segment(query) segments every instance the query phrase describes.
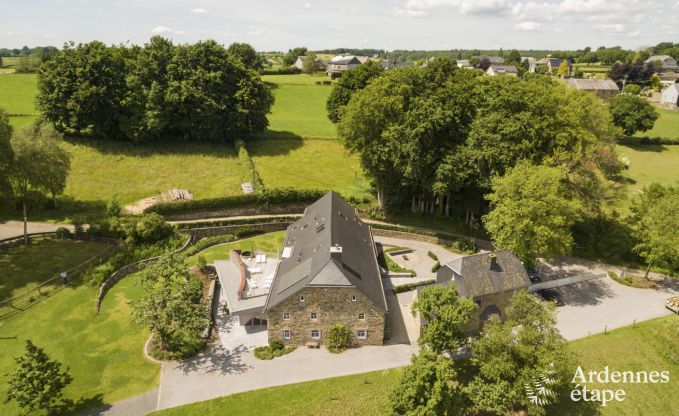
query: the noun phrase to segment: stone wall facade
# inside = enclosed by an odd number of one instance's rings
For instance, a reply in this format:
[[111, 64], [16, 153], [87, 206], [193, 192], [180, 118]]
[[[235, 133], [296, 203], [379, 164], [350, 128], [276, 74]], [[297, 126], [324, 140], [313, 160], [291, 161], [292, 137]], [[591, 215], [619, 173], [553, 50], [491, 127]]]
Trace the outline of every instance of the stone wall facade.
[[504, 292], [496, 293], [479, 297], [474, 299], [478, 306], [479, 306], [477, 310], [472, 316], [469, 322], [465, 328], [465, 331], [472, 333], [480, 331], [482, 329], [483, 323], [481, 316], [487, 308], [494, 305], [500, 312], [500, 317], [503, 321], [505, 318], [505, 311], [509, 304], [514, 291], [506, 291]]
[[[384, 338], [385, 314], [357, 289], [352, 287], [343, 288], [331, 287], [326, 288], [318, 287], [306, 287], [267, 312], [268, 330], [269, 341], [278, 340], [288, 345], [304, 346], [307, 342], [316, 341], [324, 345], [327, 333], [332, 326], [338, 323], [344, 324], [353, 332], [351, 341], [354, 346], [363, 345], [382, 345]], [[367, 330], [367, 339], [357, 339], [357, 330]], [[311, 339], [311, 329], [316, 329], [320, 331], [320, 339]], [[290, 330], [290, 339], [286, 340], [283, 335], [285, 330]], [[359, 314], [365, 314], [364, 320], [359, 320]], [[316, 313], [316, 320], [311, 319], [311, 313]], [[290, 319], [284, 320], [284, 314], [288, 314]], [[304, 296], [304, 302], [300, 301], [300, 296]], [[354, 295], [356, 300], [351, 300]]]

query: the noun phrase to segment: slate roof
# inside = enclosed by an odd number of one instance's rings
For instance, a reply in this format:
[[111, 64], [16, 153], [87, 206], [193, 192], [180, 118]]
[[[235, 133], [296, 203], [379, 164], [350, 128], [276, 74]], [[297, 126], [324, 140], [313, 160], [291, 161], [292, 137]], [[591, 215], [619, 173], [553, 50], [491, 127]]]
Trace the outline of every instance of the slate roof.
[[327, 287], [355, 287], [369, 299], [383, 312], [387, 312], [387, 306], [378, 266], [373, 238], [369, 227], [358, 218], [356, 210], [343, 200], [335, 192], [330, 192], [308, 207], [305, 212], [304, 216], [289, 226], [285, 238], [284, 247], [289, 248], [290, 256], [281, 260], [265, 305], [266, 311], [308, 286]]
[[587, 79], [582, 79], [572, 78], [568, 80], [568, 86], [574, 88], [581, 90], [588, 90], [592, 91], [605, 90], [610, 90], [619, 91], [617, 84], [611, 80]]
[[492, 68], [494, 72], [499, 73], [511, 73], [518, 74], [518, 71], [516, 67], [512, 65], [491, 65], [488, 69]]
[[359, 59], [355, 56], [336, 56], [332, 58], [330, 62], [331, 64], [340, 65], [347, 65], [353, 63], [359, 64], [361, 63]]
[[[443, 266], [437, 276], [437, 282], [446, 284], [454, 283], [459, 294], [464, 297], [474, 298], [486, 295], [524, 288], [530, 286], [530, 280], [522, 262], [510, 251], [506, 250], [494, 251], [496, 252], [478, 254], [457, 259]], [[496, 267], [491, 267], [493, 255], [496, 260]]]
[[484, 60], [482, 59], [486, 58], [494, 65], [500, 65], [504, 64], [505, 60], [503, 57], [497, 56], [483, 56], [479, 59]]

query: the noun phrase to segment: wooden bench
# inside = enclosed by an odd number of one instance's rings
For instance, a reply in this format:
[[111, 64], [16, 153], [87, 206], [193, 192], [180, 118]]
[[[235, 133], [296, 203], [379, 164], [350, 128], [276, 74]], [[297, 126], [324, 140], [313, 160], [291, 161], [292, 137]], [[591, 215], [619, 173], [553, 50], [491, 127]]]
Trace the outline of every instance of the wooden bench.
[[307, 342], [306, 345], [309, 348], [320, 348], [320, 346], [319, 342], [311, 341], [309, 342]]

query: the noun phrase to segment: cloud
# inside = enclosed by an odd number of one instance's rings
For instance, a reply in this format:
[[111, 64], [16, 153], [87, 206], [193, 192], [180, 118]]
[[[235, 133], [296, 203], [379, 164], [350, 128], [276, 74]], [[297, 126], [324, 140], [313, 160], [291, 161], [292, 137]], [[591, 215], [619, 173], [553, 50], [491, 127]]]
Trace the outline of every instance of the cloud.
[[513, 9], [513, 4], [508, 0], [462, 0], [460, 6], [460, 11], [464, 14], [489, 15], [503, 15], [508, 13]]
[[304, 4], [304, 8], [306, 9], [310, 9], [312, 7], [310, 3], [309, 2], [305, 2]]
[[1, 35], [8, 36], [15, 36], [23, 34], [21, 33], [23, 32], [15, 31], [9, 31], [11, 32], [6, 32]]
[[531, 21], [522, 21], [524, 22], [517, 23], [514, 27], [515, 30], [524, 31], [540, 31], [542, 30], [542, 26], [540, 23]]
[[635, 31], [629, 33], [628, 35], [631, 37], [636, 37], [640, 35], [640, 31], [639, 30], [635, 30]]
[[601, 32], [612, 33], [616, 33], [623, 32], [624, 30], [624, 25], [619, 23], [615, 24], [599, 24], [594, 26], [594, 29]]
[[248, 35], [251, 36], [260, 36], [264, 34], [264, 31], [262, 30], [255, 30], [248, 32]]
[[43, 37], [48, 38], [52, 38], [56, 37], [56, 35], [51, 33], [46, 33], [42, 35]]
[[157, 25], [152, 31], [152, 33], [157, 34], [177, 34], [181, 35], [185, 32], [180, 30], [175, 30], [165, 26]]
[[402, 6], [393, 8], [387, 13], [391, 15], [402, 17], [419, 17], [428, 15], [433, 11], [439, 9], [458, 9], [462, 14], [475, 15], [500, 15], [507, 14], [512, 11], [513, 5], [512, 0], [409, 0]]
[[207, 10], [203, 8], [192, 8], [194, 9], [190, 9], [189, 12], [195, 14], [203, 14], [207, 13]]

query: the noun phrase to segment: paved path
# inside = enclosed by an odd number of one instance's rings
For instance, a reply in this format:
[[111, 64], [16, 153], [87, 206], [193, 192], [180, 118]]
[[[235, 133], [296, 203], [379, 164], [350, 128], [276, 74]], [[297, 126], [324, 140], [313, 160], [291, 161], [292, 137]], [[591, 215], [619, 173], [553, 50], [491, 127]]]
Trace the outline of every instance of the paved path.
[[[375, 236], [374, 239], [376, 243], [380, 243], [384, 245], [408, 247], [412, 249], [413, 253], [408, 254], [410, 261], [406, 263], [402, 263], [398, 257], [392, 259], [401, 265], [415, 271], [419, 280], [431, 279], [436, 277], [436, 273], [431, 271], [435, 262], [432, 258], [428, 256], [428, 251], [433, 252], [438, 258], [441, 265], [446, 264], [458, 258], [463, 257], [461, 254], [453, 253], [446, 249], [438, 245], [425, 242], [387, 237]], [[417, 281], [410, 278], [392, 278], [395, 284], [402, 284]]]
[[[0, 239], [10, 238], [23, 235], [23, 222], [13, 220], [0, 223]], [[59, 224], [39, 222], [28, 222], [28, 233], [52, 232], [57, 230], [60, 227], [65, 227], [73, 231], [73, 225], [69, 224]]]

